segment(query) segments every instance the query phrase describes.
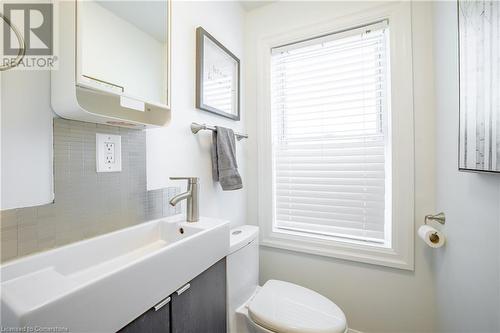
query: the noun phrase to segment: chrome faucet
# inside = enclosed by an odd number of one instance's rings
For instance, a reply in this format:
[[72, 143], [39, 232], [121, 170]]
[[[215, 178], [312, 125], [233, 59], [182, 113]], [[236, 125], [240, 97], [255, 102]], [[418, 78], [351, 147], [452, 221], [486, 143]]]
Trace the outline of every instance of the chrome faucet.
[[179, 194], [170, 199], [170, 205], [175, 206], [179, 202], [186, 199], [187, 203], [187, 207], [186, 218], [187, 222], [197, 222], [199, 219], [199, 185], [198, 187], [199, 177], [170, 177], [171, 180], [188, 180], [187, 191]]

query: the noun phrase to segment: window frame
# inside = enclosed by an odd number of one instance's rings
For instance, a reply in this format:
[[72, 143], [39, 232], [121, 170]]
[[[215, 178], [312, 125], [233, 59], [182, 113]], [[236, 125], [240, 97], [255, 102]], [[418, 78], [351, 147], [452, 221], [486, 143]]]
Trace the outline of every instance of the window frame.
[[[317, 224], [310, 224], [306, 222], [290, 221], [282, 220], [278, 219], [279, 212], [273, 216], [274, 227], [281, 232], [294, 231], [298, 234], [302, 233], [309, 237], [314, 237], [314, 235], [321, 235], [332, 238], [340, 238], [344, 240], [357, 240], [365, 242], [382, 243], [389, 247], [391, 241], [390, 232], [381, 232], [378, 241], [374, 238], [370, 241], [368, 237], [354, 235], [354, 233], [350, 235], [348, 230], [342, 230], [343, 226], [333, 225], [327, 227], [321, 223]], [[367, 31], [383, 31], [379, 39], [387, 41], [386, 50], [390, 50], [389, 39], [390, 30], [387, 20], [383, 20], [326, 35], [320, 36], [274, 48], [271, 55], [271, 60], [274, 64], [274, 56], [278, 57], [278, 63], [281, 63], [280, 57], [287, 57], [287, 51], [299, 50], [305, 47], [322, 44], [324, 42], [330, 42], [359, 36]], [[382, 134], [382, 141], [374, 140], [384, 145], [385, 154], [390, 154], [391, 150], [391, 144], [387, 136], [388, 129], [387, 116], [390, 112], [390, 95], [386, 89], [390, 86], [389, 55], [384, 51], [380, 52], [384, 55], [384, 60], [385, 64], [383, 74], [383, 92], [384, 98], [380, 100], [382, 102], [379, 107], [374, 110], [370, 110], [367, 114], [376, 116], [376, 123], [373, 133], [366, 133], [350, 134], [350, 140], [362, 139], [366, 135], [371, 139], [378, 134]], [[281, 162], [287, 163], [278, 156], [282, 148], [287, 149], [288, 145], [288, 135], [286, 131], [282, 133], [277, 133], [273, 132], [273, 185], [277, 187], [273, 189], [273, 195], [276, 200], [274, 208], [279, 210], [280, 203], [287, 205], [280, 199], [284, 199], [278, 194], [280, 185], [286, 185], [288, 181], [282, 182], [278, 181], [278, 173], [287, 169], [281, 170], [276, 166]], [[390, 203], [391, 195], [390, 186], [390, 177], [386, 177], [391, 173], [390, 167], [384, 160], [385, 174], [383, 178], [385, 191], [385, 195], [384, 202]], [[277, 114], [273, 114], [273, 129], [278, 128], [278, 132], [288, 127], [286, 123], [274, 123], [280, 121], [284, 118]], [[390, 205], [384, 204], [385, 216], [383, 224], [390, 227], [392, 215], [386, 212], [390, 209]], [[279, 91], [275, 91], [276, 85], [276, 81], [271, 80], [271, 93], [273, 96]], [[301, 144], [308, 145], [314, 145], [314, 140], [310, 141], [307, 137]], [[365, 35], [369, 40], [368, 43], [373, 42], [373, 36]], [[278, 69], [271, 67], [271, 73], [276, 74]], [[296, 204], [300, 205], [303, 202], [295, 201], [292, 205]], [[337, 198], [332, 194], [332, 199], [341, 199]], [[277, 105], [271, 104], [272, 109]], [[287, 76], [286, 71], [281, 74]], [[282, 175], [281, 178], [287, 178], [287, 176]], [[369, 232], [375, 233], [371, 228]], [[330, 142], [334, 145], [338, 142]], [[280, 95], [285, 92], [279, 92]], [[374, 57], [372, 61], [376, 61]]]
[[[414, 270], [414, 142], [413, 85], [411, 17], [411, 7], [409, 3], [402, 2], [379, 6], [338, 18], [333, 18], [327, 22], [295, 29], [290, 32], [266, 36], [258, 40], [258, 82], [261, 82], [257, 92], [258, 162], [258, 219], [261, 230], [260, 243], [265, 246], [385, 266], [409, 270]], [[392, 196], [391, 208], [392, 218], [390, 247], [358, 241], [306, 235], [302, 233], [277, 231], [273, 225], [274, 207], [272, 134], [271, 95], [271, 50], [279, 46], [366, 25], [383, 20], [389, 21], [390, 71], [391, 88], [389, 92], [391, 108], [389, 126], [389, 131], [391, 146], [391, 157], [388, 161], [392, 172], [390, 176], [392, 180], [391, 188]]]

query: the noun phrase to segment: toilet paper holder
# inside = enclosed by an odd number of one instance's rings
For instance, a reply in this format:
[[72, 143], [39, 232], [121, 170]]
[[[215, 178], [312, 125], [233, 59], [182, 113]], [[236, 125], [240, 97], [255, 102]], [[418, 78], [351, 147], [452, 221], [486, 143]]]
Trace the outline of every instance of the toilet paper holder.
[[425, 224], [427, 225], [429, 221], [434, 221], [444, 225], [446, 221], [446, 218], [444, 213], [442, 212], [439, 213], [434, 215], [430, 214], [425, 216], [424, 223]]

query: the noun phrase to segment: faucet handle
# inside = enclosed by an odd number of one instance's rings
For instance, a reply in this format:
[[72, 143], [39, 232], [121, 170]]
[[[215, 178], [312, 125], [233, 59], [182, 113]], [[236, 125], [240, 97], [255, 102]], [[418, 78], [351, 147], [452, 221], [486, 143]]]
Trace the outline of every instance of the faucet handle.
[[170, 177], [171, 180], [188, 180], [188, 183], [191, 184], [195, 184], [199, 182], [199, 177]]

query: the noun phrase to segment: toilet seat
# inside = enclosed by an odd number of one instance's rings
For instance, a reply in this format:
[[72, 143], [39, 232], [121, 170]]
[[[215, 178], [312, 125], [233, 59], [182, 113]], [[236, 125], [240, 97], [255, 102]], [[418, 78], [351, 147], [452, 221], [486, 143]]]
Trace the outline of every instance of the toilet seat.
[[256, 324], [268, 330], [278, 333], [343, 333], [347, 330], [346, 323], [346, 317], [340, 308], [334, 303], [325, 297], [309, 289], [287, 282], [275, 280], [269, 280], [262, 287], [248, 304], [248, 314], [251, 320]]

